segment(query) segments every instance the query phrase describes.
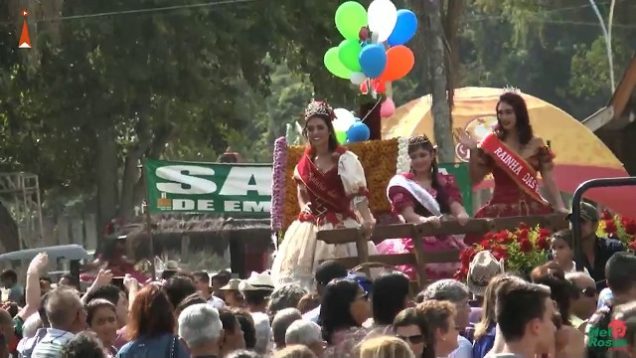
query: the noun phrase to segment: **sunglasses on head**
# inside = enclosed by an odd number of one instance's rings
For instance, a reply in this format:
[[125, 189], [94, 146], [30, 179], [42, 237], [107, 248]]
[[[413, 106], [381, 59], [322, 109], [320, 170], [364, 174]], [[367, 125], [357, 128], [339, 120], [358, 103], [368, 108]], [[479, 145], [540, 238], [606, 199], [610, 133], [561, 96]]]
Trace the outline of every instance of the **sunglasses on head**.
[[424, 343], [424, 335], [420, 334], [419, 335], [405, 336], [396, 335], [396, 337], [408, 343], [413, 344], [420, 344]]
[[597, 291], [595, 287], [587, 287], [579, 291], [585, 296], [591, 298], [596, 297], [597, 293]]

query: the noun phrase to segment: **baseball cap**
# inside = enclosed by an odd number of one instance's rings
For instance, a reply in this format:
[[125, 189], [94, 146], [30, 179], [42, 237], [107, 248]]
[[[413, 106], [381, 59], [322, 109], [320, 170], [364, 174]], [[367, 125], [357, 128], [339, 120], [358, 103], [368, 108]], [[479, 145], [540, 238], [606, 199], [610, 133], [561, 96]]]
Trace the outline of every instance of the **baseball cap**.
[[[598, 211], [592, 204], [585, 202], [581, 202], [580, 207], [580, 216], [582, 220], [591, 222], [595, 222], [599, 220], [599, 216]], [[571, 213], [566, 216], [567, 220], [571, 220], [572, 213]]]

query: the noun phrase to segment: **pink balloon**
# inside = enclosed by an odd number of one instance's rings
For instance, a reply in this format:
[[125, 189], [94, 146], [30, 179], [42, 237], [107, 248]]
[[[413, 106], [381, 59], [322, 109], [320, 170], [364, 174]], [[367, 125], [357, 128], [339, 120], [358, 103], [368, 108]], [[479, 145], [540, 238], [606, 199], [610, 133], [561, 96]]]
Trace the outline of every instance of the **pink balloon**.
[[381, 105], [380, 112], [382, 118], [386, 118], [391, 116], [395, 113], [396, 107], [395, 109], [395, 104], [392, 98], [386, 98]]

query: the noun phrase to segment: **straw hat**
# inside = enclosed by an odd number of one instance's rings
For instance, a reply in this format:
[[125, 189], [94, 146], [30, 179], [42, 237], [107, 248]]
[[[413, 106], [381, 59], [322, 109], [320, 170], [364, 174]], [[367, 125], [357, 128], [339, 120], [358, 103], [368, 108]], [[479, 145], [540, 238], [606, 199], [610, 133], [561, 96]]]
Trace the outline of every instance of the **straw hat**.
[[267, 271], [260, 273], [252, 272], [250, 276], [247, 280], [242, 281], [239, 286], [240, 291], [272, 290], [273, 291], [275, 289], [273, 280], [269, 271]]
[[503, 261], [500, 261], [495, 258], [490, 251], [485, 250], [477, 253], [474, 257], [469, 266], [469, 271], [467, 277], [467, 285], [469, 289], [474, 295], [483, 296], [484, 293], [491, 279], [500, 274], [504, 273], [504, 268]]
[[233, 278], [235, 279], [230, 279], [228, 283], [224, 286], [221, 287], [220, 290], [239, 290], [240, 285], [242, 281], [241, 279]]

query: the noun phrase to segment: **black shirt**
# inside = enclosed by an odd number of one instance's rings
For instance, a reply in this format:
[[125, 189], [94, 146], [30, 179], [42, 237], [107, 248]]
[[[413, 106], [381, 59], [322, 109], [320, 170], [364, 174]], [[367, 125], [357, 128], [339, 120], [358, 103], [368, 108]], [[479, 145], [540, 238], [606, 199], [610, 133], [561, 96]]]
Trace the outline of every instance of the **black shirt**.
[[625, 248], [619, 240], [596, 237], [596, 244], [594, 250], [595, 256], [593, 268], [589, 262], [585, 254], [583, 258], [583, 264], [590, 274], [596, 283], [598, 292], [599, 291], [606, 287], [605, 276], [605, 266], [610, 257], [617, 252], [625, 251]]

